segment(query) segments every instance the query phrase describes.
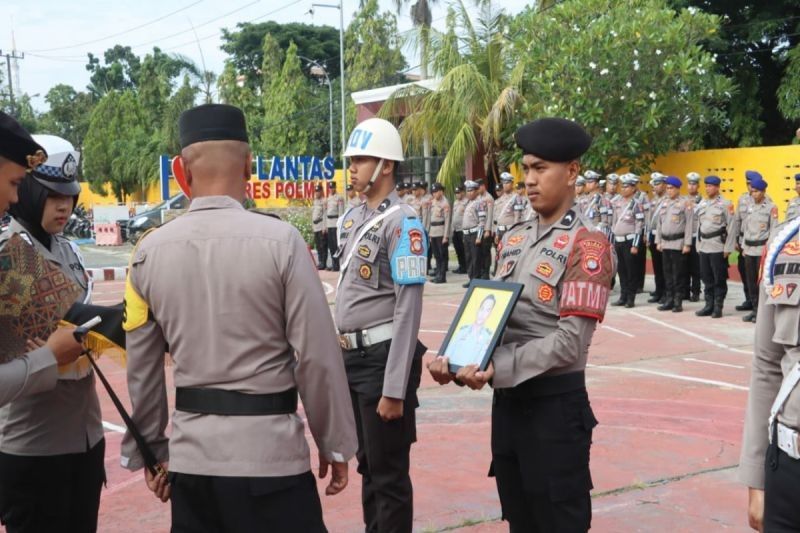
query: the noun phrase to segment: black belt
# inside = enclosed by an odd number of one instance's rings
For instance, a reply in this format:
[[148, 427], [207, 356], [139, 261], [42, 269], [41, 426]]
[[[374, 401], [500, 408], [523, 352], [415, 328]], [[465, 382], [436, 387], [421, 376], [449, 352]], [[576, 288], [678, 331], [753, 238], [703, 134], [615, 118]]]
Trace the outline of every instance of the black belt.
[[233, 416], [254, 416], [288, 414], [295, 413], [297, 409], [298, 396], [296, 388], [292, 388], [282, 392], [262, 394], [253, 394], [210, 388], [196, 388], [178, 387], [176, 391], [175, 410], [193, 413]]
[[318, 223], [322, 222], [323, 219], [319, 218], [321, 219], [312, 220], [313, 225], [314, 224], [318, 224]]
[[701, 239], [709, 239], [724, 235], [726, 234], [727, 230], [726, 228], [722, 228], [720, 229], [709, 233], [705, 233], [701, 231], [699, 233]]
[[338, 215], [327, 215], [327, 218], [330, 219], [337, 219], [338, 217]]
[[662, 234], [661, 236], [661, 240], [670, 241], [674, 240], [683, 239], [685, 234], [684, 233], [680, 233], [678, 234]]
[[439, 222], [431, 222], [431, 226], [441, 226], [445, 224], [445, 222], [443, 221]]
[[521, 400], [554, 395], [580, 390], [585, 388], [585, 371], [578, 371], [554, 376], [539, 376], [528, 380], [512, 388], [505, 388], [495, 389], [495, 393], [498, 397]]
[[744, 239], [744, 244], [748, 246], [760, 246], [766, 244], [768, 241], [768, 239], [758, 240], [750, 240]]

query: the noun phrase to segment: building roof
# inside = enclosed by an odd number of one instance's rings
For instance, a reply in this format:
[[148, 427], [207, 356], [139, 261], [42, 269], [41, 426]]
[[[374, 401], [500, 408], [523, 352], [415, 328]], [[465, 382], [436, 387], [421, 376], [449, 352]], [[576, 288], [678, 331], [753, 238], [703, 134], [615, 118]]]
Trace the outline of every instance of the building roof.
[[351, 97], [356, 105], [366, 104], [385, 101], [396, 91], [407, 87], [415, 85], [428, 90], [437, 90], [441, 80], [437, 79], [427, 79], [415, 82], [377, 88], [352, 93]]

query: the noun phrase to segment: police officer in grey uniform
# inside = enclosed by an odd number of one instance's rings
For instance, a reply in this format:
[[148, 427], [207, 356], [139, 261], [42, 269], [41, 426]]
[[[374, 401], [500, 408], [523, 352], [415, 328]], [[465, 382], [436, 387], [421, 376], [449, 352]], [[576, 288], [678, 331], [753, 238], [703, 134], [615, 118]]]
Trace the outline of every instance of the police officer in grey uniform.
[[[47, 340], [43, 346], [29, 345], [30, 351], [10, 361], [0, 364], [0, 407], [18, 399], [52, 389], [56, 386], [58, 375], [57, 366], [72, 363], [81, 353], [83, 348], [73, 337], [74, 328], [58, 328]], [[16, 120], [0, 110], [0, 217], [4, 215], [11, 204], [16, 203], [18, 199], [18, 187], [25, 178], [26, 172], [45, 162], [47, 158], [46, 152]]]
[[663, 257], [662, 252], [658, 250], [655, 241], [655, 235], [657, 222], [660, 215], [664, 200], [666, 199], [666, 185], [664, 182], [665, 175], [659, 172], [653, 172], [651, 175], [651, 184], [653, 192], [653, 196], [651, 200], [651, 209], [650, 214], [647, 220], [645, 231], [647, 238], [647, 244], [651, 255], [654, 273], [655, 289], [650, 295], [649, 303], [663, 303], [666, 301], [665, 294], [665, 281], [663, 267]]
[[[758, 276], [761, 256], [767, 242], [778, 223], [778, 209], [766, 195], [767, 182], [760, 178], [753, 178], [750, 183], [753, 199], [743, 217], [735, 220], [731, 233], [735, 235], [741, 233], [742, 251], [745, 262], [745, 271], [747, 279], [747, 287], [750, 292], [750, 300], [754, 308], [758, 308], [758, 299], [760, 295], [758, 288]], [[746, 322], [755, 322], [757, 314], [755, 310], [741, 319]]]
[[477, 261], [480, 269], [480, 278], [485, 279], [489, 279], [492, 260], [493, 255], [492, 251], [494, 244], [494, 223], [495, 201], [494, 197], [488, 192], [485, 179], [479, 179], [475, 181], [479, 184], [479, 195], [482, 199], [484, 208], [486, 212], [486, 217], [484, 227], [484, 236], [477, 248], [478, 257]]
[[446, 282], [446, 277], [448, 262], [448, 244], [452, 235], [451, 212], [450, 206], [448, 201], [443, 195], [444, 188], [442, 184], [438, 183], [434, 183], [432, 187], [433, 195], [430, 212], [430, 240], [436, 265], [433, 282], [438, 284]]
[[463, 274], [467, 273], [467, 263], [466, 259], [463, 229], [463, 225], [464, 213], [467, 203], [463, 186], [456, 186], [454, 191], [455, 197], [452, 208], [452, 242], [455, 250], [458, 263], [458, 267], [451, 272], [458, 274]]
[[800, 526], [800, 507], [797, 500], [797, 490], [800, 485], [800, 353], [798, 349], [798, 324], [800, 320], [800, 245], [798, 237], [800, 218], [795, 218], [778, 226], [765, 254], [757, 311], [758, 320], [755, 327], [754, 352], [738, 477], [749, 489], [749, 524], [753, 529], [766, 532], [797, 531]]
[[[479, 194], [479, 187], [477, 182], [468, 179], [464, 184], [468, 200], [463, 217], [463, 230], [467, 268], [467, 273], [469, 280], [481, 278], [480, 252], [483, 241], [488, 238], [485, 231], [487, 212], [485, 201]], [[469, 281], [463, 284], [464, 289], [469, 286]]]
[[[172, 500], [172, 532], [325, 531], [315, 479], [312, 473], [304, 421], [297, 413], [298, 394], [319, 452], [320, 478], [332, 467], [332, 478], [325, 494], [337, 494], [347, 486], [347, 462], [355, 453], [357, 440], [345, 373], [328, 304], [303, 238], [290, 224], [241, 208], [252, 163], [244, 114], [232, 105], [207, 104], [184, 111], [179, 120], [181, 155], [193, 198], [188, 212], [143, 237], [133, 253], [125, 295], [125, 317], [128, 387], [133, 408], [132, 417], [146, 442], [169, 475], [144, 473], [147, 485], [161, 501]], [[169, 421], [163, 351], [169, 345], [176, 390], [171, 436], [164, 434]], [[130, 433], [124, 435], [121, 452], [121, 466], [133, 471], [143, 468], [143, 459]]]
[[745, 173], [747, 191], [741, 194], [737, 202], [734, 218], [734, 223], [730, 234], [736, 238], [735, 246], [738, 253], [737, 267], [743, 286], [745, 300], [740, 304], [735, 306], [735, 310], [740, 311], [753, 311], [754, 307], [750, 299], [751, 292], [748, 283], [748, 279], [745, 266], [745, 257], [741, 250], [743, 246], [740, 229], [749, 207], [753, 203], [751, 181], [757, 178], [762, 180], [761, 174], [755, 171], [749, 170]]
[[586, 182], [585, 188], [587, 201], [584, 214], [599, 230], [608, 235], [610, 231], [609, 216], [611, 209], [610, 203], [605, 198], [599, 187], [599, 184], [601, 175], [593, 170], [587, 170], [584, 174], [584, 178]]
[[515, 224], [520, 221], [521, 216], [521, 212], [515, 208], [518, 203], [518, 198], [513, 189], [513, 175], [507, 172], [503, 172], [500, 177], [504, 194], [496, 200], [493, 213], [495, 218], [493, 223], [495, 244], [498, 244], [502, 239], [502, 235], [507, 231]]
[[328, 246], [327, 239], [328, 235], [326, 217], [325, 201], [323, 187], [321, 184], [315, 184], [315, 197], [312, 206], [312, 229], [314, 233], [315, 246], [318, 256], [318, 270], [325, 270], [327, 265], [328, 251]]
[[517, 200], [514, 207], [515, 211], [519, 212], [518, 219], [520, 221], [527, 221], [534, 215], [528, 198], [526, 192], [524, 182], [521, 181], [516, 184], [515, 188], [517, 196]]
[[345, 153], [350, 161], [350, 179], [355, 189], [366, 196], [366, 204], [347, 212], [340, 224], [342, 271], [340, 275], [334, 314], [347, 373], [358, 433], [358, 470], [362, 477], [363, 516], [367, 532], [411, 532], [413, 518], [413, 491], [409, 473], [411, 444], [416, 440], [417, 391], [421, 375], [421, 358], [427, 349], [418, 341], [427, 258], [426, 236], [421, 222], [412, 209], [401, 201], [394, 192], [396, 167], [404, 158], [399, 132], [387, 121], [373, 117], [358, 124], [351, 134]]
[[[697, 237], [699, 218], [696, 212], [693, 221], [693, 240], [688, 259], [687, 270], [687, 280], [685, 298], [693, 302], [699, 301], [699, 296], [701, 288], [701, 281], [702, 277], [701, 273], [699, 256], [697, 249]], [[697, 172], [691, 172], [687, 174], [687, 196], [695, 205], [695, 212], [703, 199], [699, 192], [699, 184], [701, 177]]]
[[[586, 532], [591, 526], [591, 477], [589, 462], [592, 433], [597, 423], [590, 406], [584, 376], [588, 350], [598, 321], [603, 320], [615, 266], [614, 253], [608, 239], [574, 208], [574, 184], [579, 168], [578, 158], [587, 150], [592, 139], [580, 126], [568, 120], [548, 118], [528, 123], [517, 131], [516, 139], [523, 152], [522, 167], [528, 192], [538, 193], [532, 201], [536, 214], [530, 221], [516, 225], [504, 237], [497, 279], [525, 285], [508, 322], [505, 333], [485, 372], [472, 365], [461, 368], [454, 378], [476, 390], [488, 383], [494, 388], [492, 411], [492, 462], [489, 474], [495, 476], [504, 520], [508, 521], [510, 532]], [[428, 368], [439, 383], [446, 383], [452, 379], [446, 358], [436, 358]]]
[[632, 175], [625, 175], [622, 180], [621, 194], [617, 195], [612, 202], [612, 206], [614, 213], [612, 220], [612, 234], [616, 253], [618, 260], [620, 287], [620, 298], [611, 305], [630, 308], [634, 307], [637, 290], [639, 283], [638, 278], [639, 272], [638, 263], [635, 258], [640, 251], [645, 216], [640, 203], [635, 196], [638, 179]]
[[[105, 480], [104, 458], [105, 444], [99, 401], [95, 388], [95, 379], [89, 362], [84, 358], [58, 369], [57, 384], [48, 390], [16, 399], [0, 408], [0, 518], [9, 532], [96, 531], [101, 487]], [[77, 174], [80, 155], [68, 141], [51, 135], [33, 136], [49, 155], [47, 161], [28, 172], [19, 188], [19, 202], [11, 206], [12, 223], [0, 237], [0, 247], [15, 234], [19, 235], [47, 260], [58, 267], [82, 292], [77, 301], [85, 304], [91, 298], [91, 284], [78, 249], [61, 234], [77, 201], [80, 191]]]
[[336, 231], [338, 219], [344, 214], [345, 208], [344, 200], [336, 191], [336, 182], [330, 182], [328, 186], [330, 191], [325, 201], [325, 213], [328, 249], [331, 257], [332, 267], [328, 270], [339, 271], [339, 258], [336, 253], [339, 247], [337, 240], [337, 233]]
[[665, 288], [666, 296], [665, 302], [658, 307], [659, 311], [683, 312], [682, 304], [685, 294], [687, 262], [692, 240], [692, 231], [695, 203], [680, 194], [682, 183], [680, 179], [675, 176], [668, 176], [665, 180], [667, 198], [664, 200], [660, 215], [657, 221], [655, 241], [658, 248], [662, 253], [666, 286]]
[[354, 189], [352, 185], [348, 184], [346, 187], [347, 198], [346, 205], [346, 209], [350, 209], [358, 206], [364, 203], [363, 199], [360, 196]]
[[795, 190], [798, 194], [788, 202], [785, 218], [785, 221], [789, 221], [796, 217], [800, 214], [800, 173], [796, 173], [794, 177], [795, 181]]
[[731, 227], [733, 223], [734, 211], [732, 203], [724, 198], [719, 193], [721, 178], [714, 176], [706, 176], [704, 180], [707, 198], [699, 203], [695, 210], [695, 216], [698, 220], [698, 230], [696, 238], [704, 287], [705, 307], [695, 312], [696, 316], [712, 316], [712, 318], [721, 318], [724, 302], [727, 292], [728, 255], [733, 251], [733, 243], [727, 239]]

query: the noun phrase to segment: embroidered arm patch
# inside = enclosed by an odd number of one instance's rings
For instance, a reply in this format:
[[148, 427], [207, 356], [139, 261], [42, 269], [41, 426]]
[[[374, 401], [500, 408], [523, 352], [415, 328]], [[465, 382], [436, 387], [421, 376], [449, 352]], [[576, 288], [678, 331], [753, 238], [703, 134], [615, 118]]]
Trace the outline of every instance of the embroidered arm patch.
[[427, 238], [421, 221], [414, 217], [408, 217], [403, 219], [399, 241], [391, 258], [391, 269], [393, 281], [400, 285], [422, 284], [426, 283], [427, 263]]
[[582, 316], [596, 319], [602, 322], [611, 290], [611, 282], [616, 268], [614, 255], [609, 241], [602, 233], [582, 228], [578, 232], [568, 259], [561, 287], [560, 310], [560, 317], [575, 316]]

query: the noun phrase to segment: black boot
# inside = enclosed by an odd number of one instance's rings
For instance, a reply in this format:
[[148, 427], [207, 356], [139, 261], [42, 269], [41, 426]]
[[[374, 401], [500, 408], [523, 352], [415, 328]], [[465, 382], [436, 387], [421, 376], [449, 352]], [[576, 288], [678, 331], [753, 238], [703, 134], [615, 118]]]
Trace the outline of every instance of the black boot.
[[683, 311], [682, 304], [683, 299], [679, 296], [675, 298], [675, 299], [672, 310], [673, 313], [681, 312]]
[[625, 295], [621, 293], [618, 300], [612, 303], [611, 305], [614, 306], [624, 306], [626, 303], [627, 299]]
[[711, 317], [714, 318], [722, 318], [722, 311], [724, 302], [724, 298], [717, 297], [714, 301], [714, 305]]
[[744, 316], [742, 319], [743, 322], [753, 322], [753, 324], [756, 320], [756, 312], [754, 311]]
[[710, 296], [706, 296], [705, 300], [705, 304], [703, 308], [695, 312], [695, 315], [699, 317], [711, 316], [713, 312], [714, 306], [713, 298]]
[[635, 299], [637, 292], [635, 291], [631, 291], [626, 300], [625, 305], [626, 308], [631, 308], [635, 307]]
[[674, 301], [670, 294], [665, 294], [662, 304], [658, 306], [657, 310], [662, 311], [668, 311], [672, 309], [674, 305]]
[[753, 309], [753, 305], [751, 301], [749, 300], [745, 300], [742, 304], [735, 306], [735, 310], [738, 311], [752, 311]]
[[660, 295], [656, 293], [651, 293], [651, 297], [646, 301], [649, 303], [660, 303], [663, 297]]

